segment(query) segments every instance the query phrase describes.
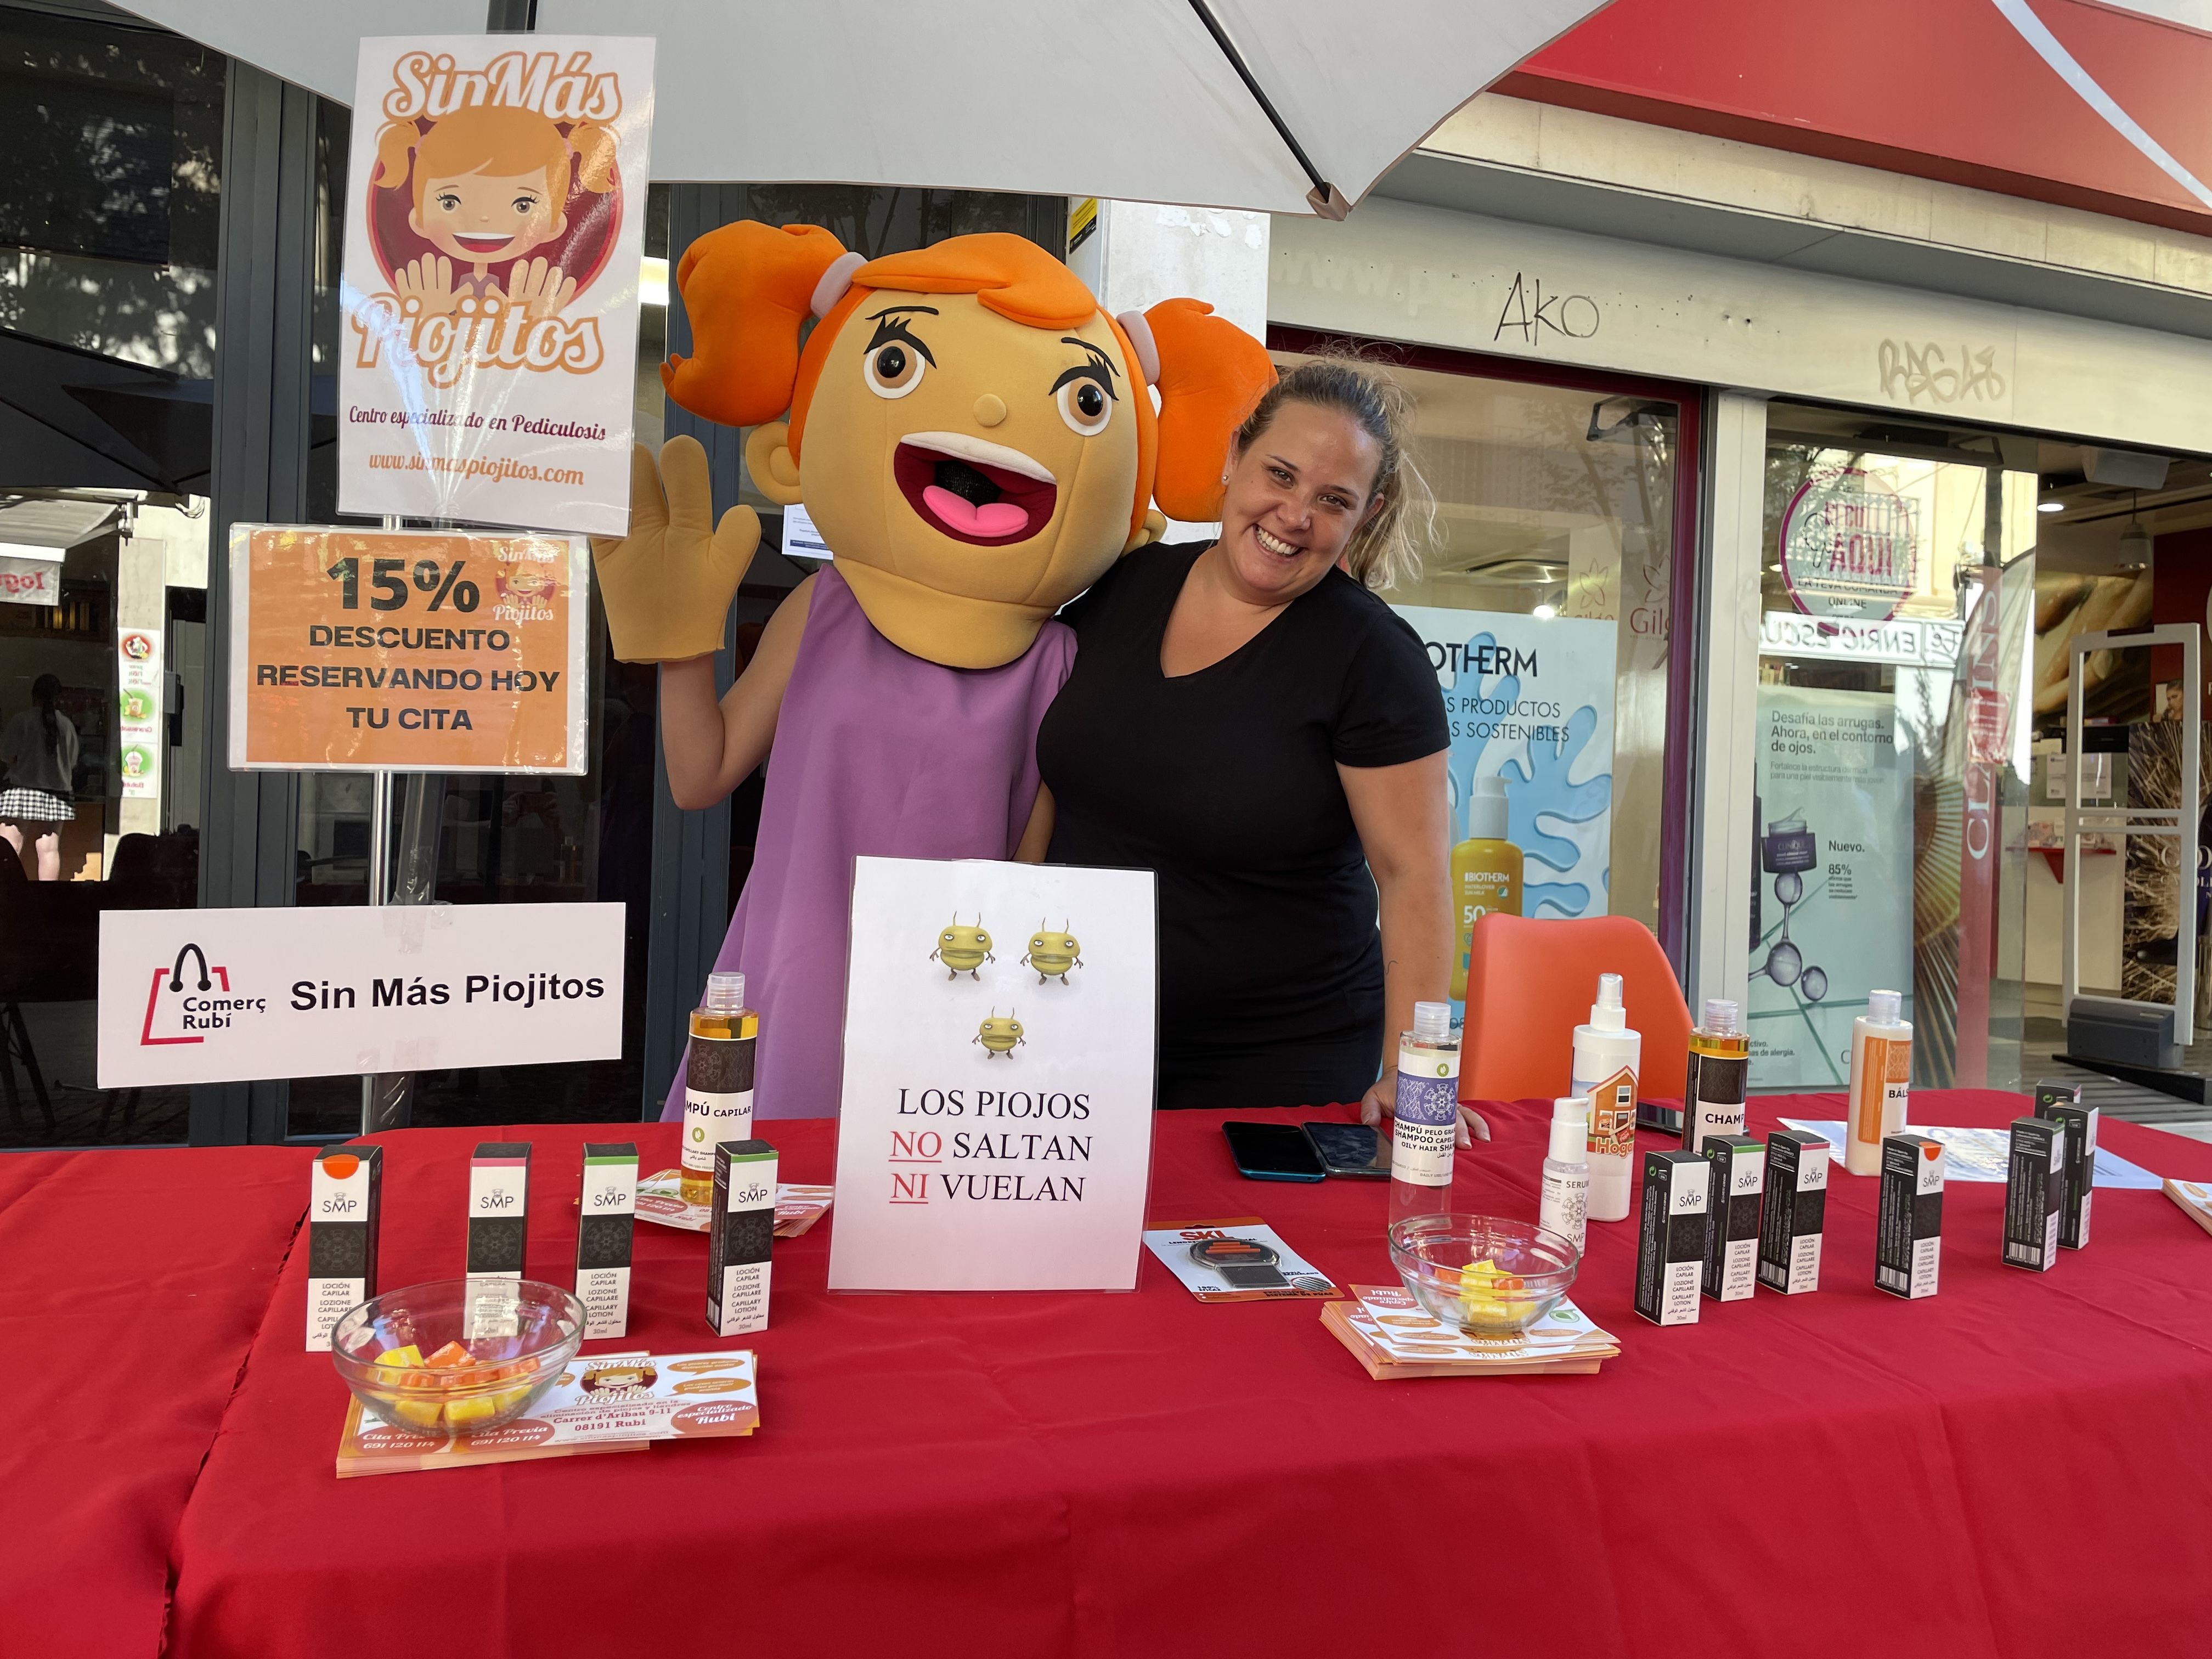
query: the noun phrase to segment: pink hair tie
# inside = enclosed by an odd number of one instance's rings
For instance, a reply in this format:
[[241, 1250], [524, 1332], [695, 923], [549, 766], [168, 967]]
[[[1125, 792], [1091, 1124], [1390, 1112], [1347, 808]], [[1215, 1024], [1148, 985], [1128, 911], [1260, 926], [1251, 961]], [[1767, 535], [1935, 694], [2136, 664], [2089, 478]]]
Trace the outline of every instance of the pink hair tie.
[[1160, 362], [1157, 343], [1146, 318], [1141, 312], [1132, 310], [1120, 314], [1115, 319], [1128, 337], [1137, 356], [1138, 364], [1146, 385], [1158, 385], [1160, 374]]
[[832, 262], [821, 276], [811, 299], [810, 308], [812, 315], [818, 319], [825, 319], [850, 288], [854, 272], [866, 261], [858, 252], [847, 252]]

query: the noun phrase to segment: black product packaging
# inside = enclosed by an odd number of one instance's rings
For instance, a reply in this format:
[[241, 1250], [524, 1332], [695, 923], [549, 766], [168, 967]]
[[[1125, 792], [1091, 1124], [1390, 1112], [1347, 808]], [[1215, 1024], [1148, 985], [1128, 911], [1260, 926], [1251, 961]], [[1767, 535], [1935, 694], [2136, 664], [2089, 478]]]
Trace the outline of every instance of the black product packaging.
[[2063, 1123], [2033, 1115], [2017, 1119], [2011, 1123], [2002, 1257], [2006, 1264], [2033, 1271], [2047, 1271], [2055, 1264], [2059, 1247], [2067, 1183], [2068, 1133]]
[[2083, 1249], [2088, 1241], [2100, 1116], [2100, 1109], [2081, 1104], [2080, 1085], [2065, 1082], [2044, 1081], [2036, 1085], [2034, 1115], [2063, 1124], [2066, 1131], [2066, 1185], [2059, 1239], [2063, 1248]]
[[375, 1295], [380, 1197], [381, 1146], [350, 1143], [327, 1147], [313, 1164], [308, 1223], [308, 1279], [306, 1351], [329, 1352], [333, 1328], [345, 1314]]
[[778, 1167], [777, 1151], [764, 1139], [724, 1142], [716, 1146], [708, 1252], [708, 1323], [718, 1336], [730, 1336], [767, 1328]]
[[626, 1333], [639, 1157], [635, 1144], [585, 1143], [582, 1151], [583, 1161], [574, 1293], [586, 1310], [585, 1340], [624, 1336]]
[[1710, 1167], [1706, 1250], [1702, 1272], [1702, 1294], [1722, 1302], [1751, 1299], [1755, 1290], [1765, 1170], [1763, 1143], [1753, 1137], [1729, 1133], [1710, 1133], [1702, 1150]]
[[1785, 1294], [1799, 1294], [1817, 1290], [1832, 1146], [1824, 1136], [1807, 1132], [1783, 1129], [1773, 1132], [1767, 1141], [1758, 1275], [1759, 1282]]
[[470, 1167], [465, 1275], [519, 1280], [525, 1276], [530, 1143], [481, 1143], [477, 1146]]
[[1748, 1056], [1702, 1054], [1692, 1046], [1686, 1058], [1681, 1131], [1684, 1150], [1701, 1152], [1706, 1139], [1716, 1133], [1740, 1133], [1746, 1125], [1748, 1073]]
[[1877, 1289], [1912, 1299], [1935, 1295], [1938, 1286], [1944, 1170], [1943, 1150], [1939, 1141], [1911, 1133], [1897, 1133], [1884, 1138], [1878, 1207], [1877, 1258], [1875, 1278]]
[[1694, 1323], [1698, 1317], [1710, 1209], [1711, 1167], [1703, 1157], [1687, 1151], [1652, 1151], [1644, 1153], [1635, 1307], [1639, 1315], [1662, 1326]]

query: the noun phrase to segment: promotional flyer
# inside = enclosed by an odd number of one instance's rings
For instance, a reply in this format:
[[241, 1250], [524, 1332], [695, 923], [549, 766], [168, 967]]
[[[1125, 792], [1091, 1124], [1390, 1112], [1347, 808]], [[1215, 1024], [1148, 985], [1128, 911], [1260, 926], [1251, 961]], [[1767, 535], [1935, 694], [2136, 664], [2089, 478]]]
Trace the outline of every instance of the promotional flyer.
[[342, 300], [348, 324], [340, 360], [339, 507], [343, 513], [538, 527], [617, 536], [626, 532], [654, 47], [651, 39], [488, 34], [362, 40], [349, 159]]
[[1911, 764], [1899, 745], [1892, 695], [1760, 684], [1758, 694], [1754, 847], [1756, 861], [1747, 1017], [1753, 1068], [1761, 1087], [1838, 1087], [1848, 1080], [1851, 1021], [1865, 1012], [1870, 989], [1902, 991], [1906, 1019], [1913, 1018]]
[[161, 792], [161, 760], [167, 744], [162, 732], [163, 696], [162, 641], [160, 630], [127, 628], [118, 632], [118, 761], [123, 799], [158, 799]]

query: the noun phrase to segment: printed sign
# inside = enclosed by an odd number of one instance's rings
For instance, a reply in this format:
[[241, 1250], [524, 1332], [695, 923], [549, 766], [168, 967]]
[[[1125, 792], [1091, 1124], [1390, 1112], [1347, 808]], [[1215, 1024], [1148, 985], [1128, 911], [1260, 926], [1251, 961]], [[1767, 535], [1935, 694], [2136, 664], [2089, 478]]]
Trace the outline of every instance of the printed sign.
[[1151, 872], [860, 857], [855, 868], [830, 1288], [854, 1290], [1127, 1290], [1136, 1285], [1156, 1095], [1157, 899]]
[[343, 512], [625, 534], [654, 49], [649, 39], [490, 34], [362, 40], [349, 165], [342, 298], [348, 325], [340, 365], [339, 506]]
[[1890, 618], [1915, 590], [1919, 532], [1919, 504], [1875, 473], [1855, 467], [1818, 471], [1802, 485], [1783, 514], [1778, 550], [1784, 583], [1797, 610], [1812, 617], [1877, 623]]
[[162, 640], [157, 630], [126, 628], [118, 630], [118, 765], [123, 798], [158, 798], [161, 791], [160, 771], [162, 750]]
[[586, 768], [588, 540], [578, 537], [365, 531], [242, 524], [231, 528], [232, 629], [229, 764], [235, 769], [583, 774]]
[[29, 556], [20, 556], [13, 551], [0, 551], [0, 603], [14, 603], [51, 607], [60, 605], [62, 560], [40, 556], [50, 550], [32, 550]]
[[611, 1059], [621, 1054], [624, 908], [620, 903], [549, 903], [524, 905], [107, 911], [100, 913], [97, 1085], [111, 1088]]

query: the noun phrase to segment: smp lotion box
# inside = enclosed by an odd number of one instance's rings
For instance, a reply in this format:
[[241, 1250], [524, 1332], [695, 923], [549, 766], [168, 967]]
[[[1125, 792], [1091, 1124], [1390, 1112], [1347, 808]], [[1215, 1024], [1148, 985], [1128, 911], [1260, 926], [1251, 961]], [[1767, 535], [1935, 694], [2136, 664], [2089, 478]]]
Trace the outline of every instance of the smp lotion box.
[[1943, 1150], [1940, 1141], [1909, 1133], [1897, 1133], [1884, 1138], [1878, 1203], [1876, 1287], [1902, 1297], [1917, 1298], [1934, 1295], [1937, 1291], [1944, 1180]]
[[1832, 1145], [1823, 1136], [1808, 1132], [1784, 1129], [1773, 1132], [1767, 1141], [1758, 1275], [1759, 1283], [1787, 1295], [1817, 1290]]
[[2068, 1134], [2064, 1124], [2043, 1116], [2023, 1116], [2010, 1125], [2002, 1259], [2006, 1264], [2033, 1271], [2047, 1271], [2057, 1262], [2067, 1186]]
[[722, 1143], [716, 1147], [709, 1239], [708, 1324], [718, 1336], [730, 1336], [763, 1330], [768, 1323], [771, 1247], [775, 1225], [779, 1155], [769, 1142], [757, 1139]]
[[584, 1144], [574, 1293], [586, 1309], [585, 1340], [624, 1336], [626, 1332], [639, 1156], [635, 1144]]
[[525, 1272], [530, 1143], [481, 1143], [477, 1147], [470, 1165], [465, 1273], [468, 1277], [521, 1279]]
[[308, 1278], [306, 1347], [308, 1352], [329, 1352], [333, 1328], [345, 1314], [375, 1295], [382, 1147], [355, 1142], [325, 1148], [312, 1166], [308, 1234]]
[[1759, 1140], [1744, 1134], [1708, 1133], [1702, 1149], [1710, 1168], [1709, 1217], [1706, 1252], [1702, 1271], [1702, 1294], [1723, 1302], [1750, 1299], [1755, 1290], [1765, 1170], [1765, 1147]]
[[1685, 1151], [1650, 1151], [1644, 1157], [1635, 1307], [1639, 1315], [1662, 1326], [1698, 1322], [1710, 1210], [1711, 1167], [1702, 1155]]
[[2061, 1222], [2060, 1244], [2068, 1249], [2083, 1249], [2088, 1241], [2100, 1115], [2099, 1108], [2082, 1105], [2079, 1085], [2045, 1081], [2036, 1085], [2034, 1115], [2063, 1124], [2066, 1131], [2066, 1188]]

